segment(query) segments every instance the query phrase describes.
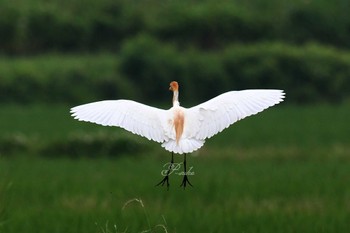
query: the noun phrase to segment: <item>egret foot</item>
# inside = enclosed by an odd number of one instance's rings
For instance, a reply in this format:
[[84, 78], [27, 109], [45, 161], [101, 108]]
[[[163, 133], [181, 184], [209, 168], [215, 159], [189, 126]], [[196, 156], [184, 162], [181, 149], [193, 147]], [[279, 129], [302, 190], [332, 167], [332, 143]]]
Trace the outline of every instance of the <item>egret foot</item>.
[[183, 180], [180, 186], [181, 188], [183, 185], [184, 190], [186, 188], [186, 184], [188, 184], [192, 187], [193, 187], [191, 183], [189, 181], [187, 175], [186, 159], [186, 154], [184, 154], [184, 163], [183, 161], [184, 167], [184, 175]]
[[164, 186], [165, 182], [167, 186], [167, 190], [169, 190], [169, 185], [170, 187], [169, 180], [169, 175], [167, 175], [157, 184], [156, 185], [156, 186], [160, 186], [158, 185]]
[[162, 185], [163, 187], [166, 182], [167, 186], [167, 190], [169, 190], [169, 185], [170, 187], [169, 180], [169, 175], [172, 173], [170, 173], [173, 168], [173, 162], [174, 164], [173, 156], [173, 152], [172, 154], [171, 161], [165, 176], [158, 184], [155, 185], [157, 186]]
[[187, 184], [189, 184], [192, 188], [193, 186], [188, 179], [187, 175], [184, 175], [183, 180], [180, 186], [181, 188], [183, 185], [184, 190], [185, 189]]

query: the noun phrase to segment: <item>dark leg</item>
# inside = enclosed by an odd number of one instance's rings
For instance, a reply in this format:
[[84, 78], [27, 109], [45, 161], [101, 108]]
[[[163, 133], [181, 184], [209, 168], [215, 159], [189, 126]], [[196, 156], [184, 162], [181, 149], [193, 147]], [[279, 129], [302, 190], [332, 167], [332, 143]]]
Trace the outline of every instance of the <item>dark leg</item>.
[[192, 185], [189, 181], [187, 175], [186, 159], [186, 154], [184, 154], [184, 175], [183, 180], [180, 186], [181, 188], [183, 185], [184, 190], [186, 187], [187, 182], [191, 187]]
[[167, 171], [166, 175], [156, 186], [162, 185], [163, 187], [166, 182], [167, 185], [167, 190], [169, 190], [169, 176], [170, 172], [173, 168], [173, 153], [172, 151], [171, 161]]

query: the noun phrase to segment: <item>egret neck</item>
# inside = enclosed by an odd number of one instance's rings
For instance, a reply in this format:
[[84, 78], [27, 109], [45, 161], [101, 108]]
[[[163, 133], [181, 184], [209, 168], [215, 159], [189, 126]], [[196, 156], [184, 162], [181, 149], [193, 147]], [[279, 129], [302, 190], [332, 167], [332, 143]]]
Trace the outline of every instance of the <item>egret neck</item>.
[[173, 94], [173, 104], [174, 108], [175, 106], [179, 106], [180, 104], [178, 100], [178, 91], [174, 91]]
[[179, 106], [180, 104], [178, 100], [178, 96], [179, 94], [178, 89], [179, 87], [177, 82], [176, 81], [172, 81], [170, 84], [170, 86], [169, 90], [173, 91], [173, 106], [176, 107], [174, 106]]
[[182, 109], [180, 107], [179, 109], [178, 92], [178, 83], [175, 81], [174, 81], [170, 83], [170, 87], [169, 89], [173, 91], [173, 103], [174, 113], [173, 122], [176, 135], [176, 141], [177, 145], [179, 145], [179, 141], [182, 135], [184, 128], [184, 121], [185, 121], [184, 117], [184, 113]]

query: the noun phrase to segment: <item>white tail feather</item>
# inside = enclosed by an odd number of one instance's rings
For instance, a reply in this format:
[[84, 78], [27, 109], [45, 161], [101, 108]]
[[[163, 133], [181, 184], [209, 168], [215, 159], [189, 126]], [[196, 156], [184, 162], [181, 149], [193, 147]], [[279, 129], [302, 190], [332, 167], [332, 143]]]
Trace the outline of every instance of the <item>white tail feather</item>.
[[162, 142], [162, 147], [166, 149], [168, 151], [180, 154], [186, 153], [190, 153], [202, 147], [204, 143], [204, 141], [202, 140], [192, 139], [194, 138], [190, 139], [183, 138], [178, 143], [174, 140], [167, 141], [163, 143]]

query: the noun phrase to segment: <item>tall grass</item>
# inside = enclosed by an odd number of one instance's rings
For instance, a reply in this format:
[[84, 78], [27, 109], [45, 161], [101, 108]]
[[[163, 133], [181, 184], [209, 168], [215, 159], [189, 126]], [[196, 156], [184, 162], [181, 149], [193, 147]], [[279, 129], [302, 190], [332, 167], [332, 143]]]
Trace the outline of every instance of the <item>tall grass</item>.
[[[220, 158], [220, 150], [216, 155], [201, 157], [190, 157], [187, 164], [194, 167], [195, 175], [190, 178], [194, 187], [184, 190], [179, 187], [183, 177], [174, 175], [170, 177], [170, 190], [153, 186], [162, 178], [160, 174], [163, 163], [168, 162], [168, 158], [158, 159], [149, 154], [139, 158], [124, 158], [117, 160], [96, 159], [92, 160], [65, 160], [61, 159], [49, 160], [38, 159], [24, 160], [1, 160], [0, 170], [10, 172], [13, 185], [8, 194], [11, 198], [6, 200], [7, 221], [2, 225], [3, 232], [95, 232], [99, 230], [94, 223], [103, 224], [107, 222], [117, 226], [119, 230], [130, 232], [140, 232], [159, 223], [163, 223], [162, 215], [166, 219], [168, 232], [225, 232], [229, 231], [262, 232], [280, 231], [287, 232], [343, 232], [347, 229], [349, 216], [348, 205], [348, 198], [350, 194], [348, 172], [350, 167], [349, 158], [338, 160], [304, 160], [297, 156], [280, 160], [266, 158], [238, 160], [233, 154], [231, 158]], [[121, 210], [127, 200], [137, 195], [147, 205], [148, 221], [145, 217], [144, 210], [130, 206], [126, 209]], [[256, 149], [255, 155], [261, 152]], [[182, 160], [177, 156], [175, 160]]]

